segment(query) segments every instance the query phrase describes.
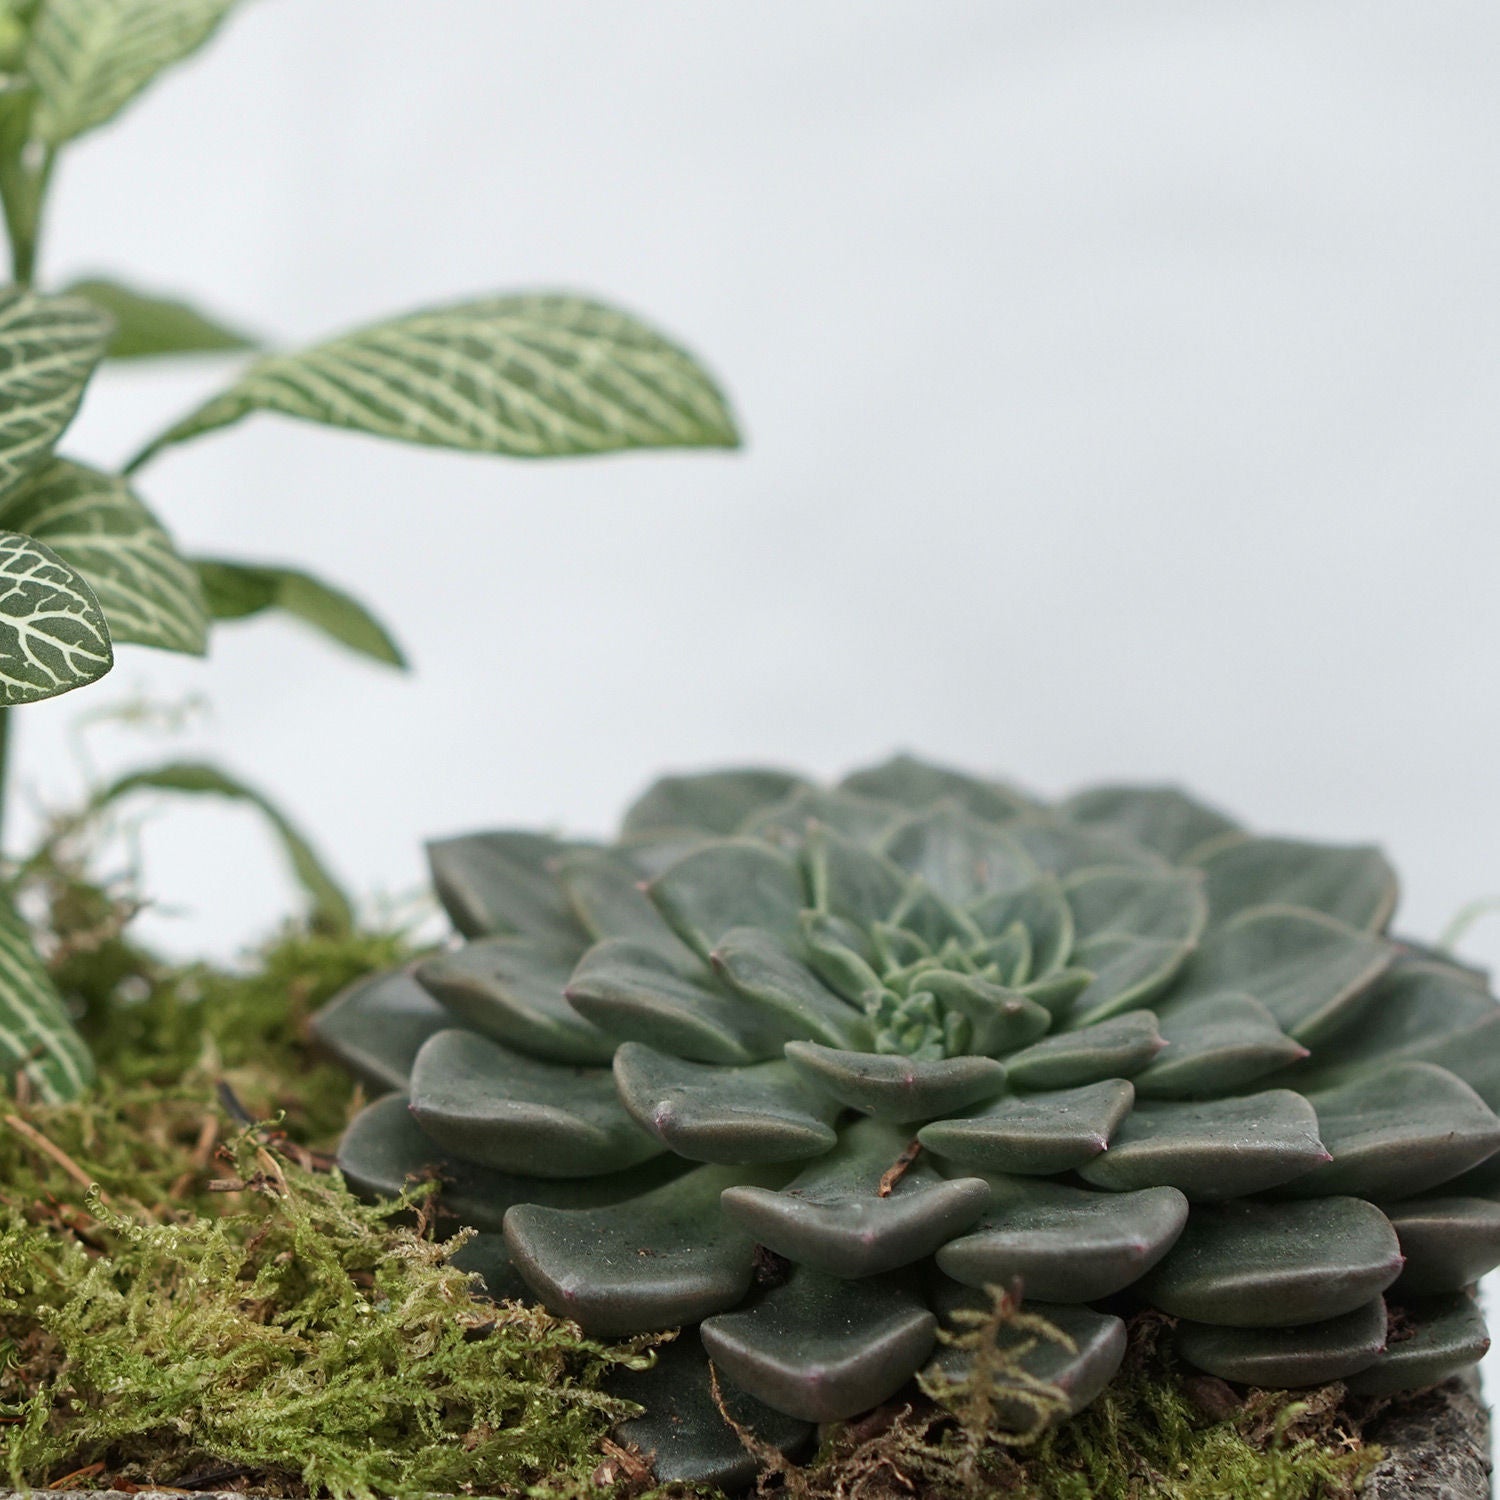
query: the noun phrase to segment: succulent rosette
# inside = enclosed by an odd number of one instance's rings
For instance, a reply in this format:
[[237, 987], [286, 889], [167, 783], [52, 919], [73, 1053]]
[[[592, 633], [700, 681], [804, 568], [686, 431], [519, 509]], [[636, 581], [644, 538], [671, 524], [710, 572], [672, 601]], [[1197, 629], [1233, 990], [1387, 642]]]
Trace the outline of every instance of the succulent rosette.
[[525, 1292], [602, 1338], [683, 1327], [656, 1367], [627, 1388], [648, 1409], [625, 1433], [658, 1454], [658, 1476], [738, 1481], [749, 1462], [709, 1398], [709, 1358], [737, 1417], [789, 1450], [818, 1424], [876, 1406], [939, 1357], [940, 1325], [991, 1285], [1016, 1286], [1073, 1344], [1041, 1344], [1027, 1358], [1079, 1410], [1110, 1382], [1126, 1347], [1121, 1312], [1147, 1305], [1173, 1316], [1183, 1359], [1226, 1380], [1287, 1388], [1337, 1381], [1377, 1394], [1432, 1384], [1480, 1358], [1488, 1339], [1468, 1290], [1500, 1257], [1500, 1117], [1500, 1008], [1481, 974], [1385, 933], [1397, 899], [1394, 872], [1378, 850], [1258, 836], [1175, 789], [1103, 786], [1049, 807], [1004, 785], [900, 757], [825, 789], [783, 772], [744, 770], [663, 778], [632, 807], [612, 845], [514, 831], [477, 834], [431, 845], [432, 876], [464, 944], [347, 992], [317, 1019], [321, 1041], [375, 1087], [387, 1089], [348, 1129], [339, 1160], [352, 1183], [386, 1193], [426, 1166], [442, 1172], [444, 1205], [482, 1233], [463, 1253], [499, 1296]]

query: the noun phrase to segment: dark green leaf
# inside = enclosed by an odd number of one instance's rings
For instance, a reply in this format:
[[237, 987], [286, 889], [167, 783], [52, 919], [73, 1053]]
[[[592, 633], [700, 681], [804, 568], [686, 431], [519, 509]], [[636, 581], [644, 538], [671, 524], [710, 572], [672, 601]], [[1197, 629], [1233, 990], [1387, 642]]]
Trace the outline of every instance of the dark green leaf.
[[133, 359], [184, 354], [223, 353], [251, 350], [257, 346], [256, 341], [236, 330], [212, 320], [182, 301], [139, 292], [112, 280], [93, 278], [72, 283], [65, 294], [82, 298], [111, 315], [115, 326], [107, 351], [108, 359]]

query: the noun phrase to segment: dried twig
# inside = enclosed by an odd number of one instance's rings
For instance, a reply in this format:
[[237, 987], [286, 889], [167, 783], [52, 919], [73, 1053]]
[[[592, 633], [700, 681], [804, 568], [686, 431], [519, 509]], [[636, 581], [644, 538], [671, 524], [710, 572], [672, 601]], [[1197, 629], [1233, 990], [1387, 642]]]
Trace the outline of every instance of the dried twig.
[[878, 1197], [889, 1197], [896, 1186], [915, 1162], [922, 1151], [921, 1143], [915, 1137], [903, 1150], [892, 1165], [881, 1177], [878, 1188]]
[[[46, 1155], [77, 1183], [86, 1189], [95, 1188], [95, 1180], [65, 1152], [32, 1125], [13, 1114], [5, 1116], [5, 1123], [30, 1144]], [[109, 1198], [100, 1190], [99, 1198], [107, 1203]]]

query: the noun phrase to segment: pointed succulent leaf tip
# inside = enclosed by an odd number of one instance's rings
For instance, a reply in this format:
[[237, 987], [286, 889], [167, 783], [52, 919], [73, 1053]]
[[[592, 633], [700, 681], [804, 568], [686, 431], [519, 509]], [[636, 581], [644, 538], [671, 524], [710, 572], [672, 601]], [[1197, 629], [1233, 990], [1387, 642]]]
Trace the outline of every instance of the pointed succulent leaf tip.
[[1251, 995], [1226, 992], [1193, 998], [1168, 997], [1161, 1005], [1161, 1027], [1166, 1046], [1157, 1060], [1133, 1077], [1138, 1097], [1177, 1099], [1210, 1096], [1239, 1089], [1283, 1067], [1294, 1065], [1309, 1055], [1308, 1049], [1285, 1034], [1269, 1010]]
[[997, 1057], [1023, 1047], [1046, 1034], [1052, 1021], [1047, 1009], [1017, 990], [974, 976], [938, 970], [922, 977], [922, 986], [948, 1014], [959, 1016], [966, 1024], [966, 1052]]
[[661, 1153], [661, 1140], [637, 1124], [620, 1102], [610, 1070], [576, 1068], [526, 1058], [469, 1031], [450, 1029], [432, 1035], [418, 1054], [411, 1073], [410, 1108], [420, 1128], [442, 1149], [480, 1165], [511, 1173], [548, 1177], [578, 1177], [622, 1170]]
[[783, 1035], [736, 997], [708, 988], [706, 971], [703, 984], [685, 977], [653, 947], [618, 939], [602, 941], [584, 955], [567, 983], [565, 995], [572, 1008], [599, 1029], [619, 1039], [637, 1041], [690, 1060], [736, 1066], [769, 1059], [779, 1054]]
[[1062, 884], [1075, 918], [1075, 939], [1069, 962], [1093, 971], [1095, 977], [1075, 1004], [1079, 1022], [1097, 1021], [1147, 1003], [1164, 990], [1181, 969], [1202, 931], [1207, 914], [1200, 880], [1194, 872], [1118, 869], [1086, 869], [1066, 878]]
[[930, 1255], [938, 1246], [973, 1223], [989, 1202], [989, 1186], [980, 1178], [946, 1179], [921, 1155], [912, 1156], [909, 1132], [881, 1120], [864, 1120], [849, 1129], [836, 1149], [812, 1162], [780, 1192], [746, 1185], [726, 1190], [721, 1201], [724, 1212], [758, 1242], [793, 1261], [841, 1277], [861, 1277], [894, 1270]]
[[834, 1049], [807, 1042], [787, 1042], [784, 1055], [812, 1082], [839, 1103], [896, 1124], [928, 1119], [998, 1093], [1004, 1086], [1004, 1069], [998, 1062], [986, 1057], [957, 1057], [927, 1060], [901, 1055], [883, 1055]]
[[427, 850], [434, 887], [456, 929], [466, 938], [498, 934], [520, 934], [574, 946], [580, 952], [589, 938], [574, 916], [563, 892], [549, 872], [549, 863], [566, 852], [569, 846], [551, 837], [516, 831], [500, 831], [449, 838], [428, 843]]
[[1299, 1388], [1345, 1379], [1373, 1365], [1386, 1348], [1387, 1316], [1384, 1301], [1377, 1297], [1350, 1312], [1322, 1322], [1290, 1328], [1230, 1328], [1190, 1322], [1179, 1323], [1176, 1340], [1178, 1352], [1193, 1366], [1222, 1379], [1263, 1387]]
[[1394, 1228], [1373, 1204], [1348, 1196], [1282, 1203], [1240, 1201], [1195, 1208], [1178, 1243], [1142, 1283], [1142, 1292], [1165, 1312], [1195, 1321], [1244, 1328], [1293, 1327], [1341, 1316], [1380, 1295], [1398, 1277], [1403, 1262]]
[[921, 1144], [960, 1166], [990, 1172], [1049, 1175], [1080, 1168], [1104, 1152], [1131, 1109], [1134, 1093], [1128, 1080], [1112, 1079], [1076, 1088], [1031, 1094], [1007, 1094], [964, 1117], [935, 1121], [917, 1132]]
[[1175, 787], [1111, 785], [1085, 789], [1063, 802], [1061, 810], [1071, 822], [1107, 833], [1152, 850], [1174, 863], [1190, 860], [1195, 850], [1238, 830], [1238, 825], [1223, 813], [1200, 802]]
[[1492, 1108], [1500, 1104], [1500, 1003], [1470, 977], [1441, 963], [1398, 959], [1370, 990], [1366, 1002], [1351, 1011], [1305, 1069], [1318, 1086], [1338, 1083], [1388, 1061], [1429, 1061], [1447, 1069], [1473, 1087]]
[[478, 939], [459, 949], [424, 960], [416, 967], [415, 978], [439, 1002], [450, 1016], [496, 1042], [554, 1062], [600, 1065], [610, 1062], [616, 1041], [581, 1016], [563, 996], [576, 958], [572, 947], [520, 937]]
[[883, 841], [885, 854], [897, 865], [936, 891], [945, 901], [964, 907], [987, 895], [1015, 890], [1036, 878], [1038, 867], [1008, 832], [948, 799], [903, 820], [888, 832]]
[[633, 1169], [592, 1177], [547, 1179], [503, 1173], [446, 1154], [415, 1124], [405, 1094], [389, 1094], [369, 1105], [347, 1127], [338, 1149], [337, 1166], [350, 1187], [364, 1198], [395, 1198], [405, 1189], [435, 1179], [441, 1184], [435, 1201], [444, 1231], [455, 1222], [485, 1232], [500, 1232], [505, 1211], [518, 1202], [565, 1208], [597, 1207], [620, 1202], [658, 1187], [681, 1172], [684, 1164], [663, 1154]]
[[725, 1188], [746, 1181], [776, 1184], [787, 1176], [785, 1169], [703, 1166], [635, 1198], [600, 1209], [561, 1210], [530, 1203], [517, 1204], [504, 1215], [504, 1232], [516, 1265], [542, 1303], [558, 1315], [574, 1319], [592, 1337], [611, 1337], [677, 1327], [738, 1303], [751, 1287], [755, 1245], [720, 1212], [719, 1197]]
[[1308, 1094], [1333, 1159], [1284, 1189], [1298, 1197], [1309, 1193], [1352, 1193], [1382, 1201], [1399, 1199], [1446, 1183], [1500, 1151], [1500, 1120], [1468, 1085], [1444, 1069], [1425, 1062], [1397, 1062], [1332, 1089]]
[[907, 883], [905, 875], [892, 861], [822, 825], [810, 825], [802, 854], [810, 906], [820, 912], [833, 915], [867, 928], [891, 916], [904, 896]]
[[989, 1177], [990, 1201], [987, 1211], [967, 1234], [951, 1240], [936, 1253], [937, 1266], [950, 1277], [972, 1286], [1020, 1284], [1029, 1304], [1033, 1299], [1063, 1303], [1096, 1301], [1132, 1285], [1165, 1255], [1179, 1237], [1188, 1218], [1188, 1202], [1179, 1190], [1164, 1186], [1118, 1193], [1095, 1192], [1041, 1179], [998, 1175]]
[[701, 1329], [702, 1341], [711, 1359], [736, 1385], [777, 1409], [810, 1421], [842, 1421], [880, 1403], [899, 1389], [926, 1360], [935, 1342], [936, 1320], [931, 1311], [902, 1283], [881, 1278], [845, 1280], [800, 1267], [786, 1283], [770, 1291], [749, 1310], [708, 1317]]
[[672, 865], [647, 886], [647, 895], [671, 928], [695, 952], [706, 958], [729, 930], [750, 926], [790, 939], [795, 938], [805, 903], [802, 881], [793, 862], [764, 843], [745, 839], [726, 839], [707, 844]]
[[687, 1062], [633, 1042], [622, 1043], [614, 1060], [614, 1079], [621, 1100], [635, 1121], [674, 1153], [689, 1160], [729, 1164], [802, 1160], [828, 1152], [839, 1139], [832, 1125], [840, 1112], [837, 1102], [808, 1082], [793, 1065], [781, 1059], [738, 1068]]
[[1446, 1195], [1418, 1198], [1384, 1206], [1398, 1237], [1406, 1264], [1394, 1292], [1401, 1297], [1418, 1297], [1459, 1291], [1473, 1284], [1500, 1264], [1500, 1204], [1490, 1199]]
[[694, 774], [665, 776], [656, 781], [627, 811], [622, 822], [622, 835], [630, 836], [663, 830], [692, 829], [722, 837], [735, 833], [743, 823], [765, 809], [777, 805], [807, 785], [800, 777], [783, 771], [749, 768]]
[[[1118, 1372], [1126, 1354], [1127, 1340], [1123, 1319], [1082, 1306], [1058, 1305], [1027, 1299], [1024, 1311], [1047, 1322], [1066, 1341], [1040, 1336], [1029, 1328], [1003, 1323], [996, 1338], [999, 1349], [1016, 1357], [1027, 1375], [1059, 1391], [1066, 1402], [1066, 1415], [1075, 1415], [1099, 1396]], [[961, 1332], [955, 1313], [984, 1314], [990, 1310], [990, 1293], [949, 1283], [938, 1288], [933, 1305], [944, 1325]], [[924, 1387], [931, 1388], [934, 1378], [962, 1386], [972, 1375], [973, 1351], [955, 1343], [941, 1346], [923, 1377]], [[1002, 1429], [1029, 1430], [1035, 1420], [1035, 1408], [1006, 1394], [1003, 1385], [996, 1389], [995, 1423]]]
[[1317, 1115], [1304, 1096], [1289, 1090], [1272, 1090], [1248, 1096], [1204, 1101], [1140, 1101], [1115, 1133], [1107, 1155], [1082, 1165], [1079, 1173], [1094, 1185], [1116, 1191], [1162, 1184], [1177, 1187], [1193, 1200], [1213, 1200], [1257, 1193], [1289, 1183], [1329, 1161], [1329, 1153], [1319, 1137]]
[[1476, 1365], [1490, 1349], [1490, 1340], [1481, 1311], [1471, 1296], [1460, 1294], [1405, 1303], [1401, 1308], [1403, 1326], [1401, 1339], [1392, 1340], [1378, 1359], [1347, 1380], [1350, 1393], [1359, 1396], [1386, 1396], [1436, 1385]]
[[1396, 875], [1380, 850], [1369, 846], [1342, 847], [1278, 838], [1235, 837], [1229, 835], [1200, 850], [1191, 859], [1205, 874], [1211, 921], [1217, 925], [1250, 908], [1267, 905], [1302, 907], [1318, 911], [1354, 927], [1373, 932], [1383, 932], [1398, 899]]
[[[708, 1358], [700, 1339], [690, 1330], [657, 1350], [655, 1365], [646, 1370], [626, 1370], [609, 1378], [609, 1394], [645, 1408], [641, 1414], [618, 1422], [613, 1432], [618, 1442], [632, 1446], [650, 1458], [657, 1483], [708, 1485], [732, 1492], [752, 1484], [762, 1465], [714, 1403]], [[813, 1423], [785, 1415], [726, 1382], [721, 1382], [721, 1392], [730, 1420], [751, 1432], [760, 1444], [769, 1444], [785, 1455], [796, 1455], [810, 1443], [814, 1433]]]
[[316, 1046], [341, 1064], [374, 1093], [405, 1089], [418, 1050], [429, 1037], [452, 1024], [450, 1014], [404, 970], [371, 975], [348, 986], [311, 1018], [310, 1029]]
[[643, 892], [641, 873], [616, 854], [600, 849], [579, 849], [560, 856], [550, 866], [574, 915], [592, 939], [623, 938], [657, 949], [663, 957], [687, 973], [699, 968], [697, 959], [672, 931]]
[[1007, 822], [1035, 805], [1023, 794], [1010, 787], [920, 760], [908, 754], [898, 754], [880, 765], [852, 772], [839, 785], [839, 789], [914, 810], [926, 809], [941, 801], [952, 801], [976, 817], [992, 822]]
[[1075, 941], [1072, 910], [1057, 878], [1047, 874], [1007, 892], [995, 892], [982, 897], [967, 909], [969, 918], [987, 939], [1002, 938], [1017, 926], [1027, 934], [1029, 945], [1029, 975], [1034, 978], [1046, 977], [1060, 970], [1067, 962]]
[[808, 1039], [836, 1047], [863, 1050], [872, 1043], [872, 1032], [863, 1014], [826, 986], [776, 938], [756, 928], [736, 928], [727, 933], [709, 957], [716, 976], [748, 1004], [775, 1018], [788, 1039]]
[[1264, 907], [1247, 911], [1211, 929], [1192, 958], [1173, 997], [1177, 1003], [1224, 992], [1248, 993], [1261, 1002], [1289, 1035], [1308, 1046], [1315, 1045], [1346, 1020], [1357, 1017], [1363, 998], [1395, 957], [1395, 949], [1384, 940], [1314, 911], [1280, 907]]
[[1160, 1033], [1156, 1015], [1148, 1009], [1128, 1012], [1080, 1029], [1048, 1036], [1005, 1058], [1006, 1077], [1013, 1088], [1028, 1090], [1067, 1088], [1110, 1078], [1133, 1078], [1159, 1054], [1166, 1044]]

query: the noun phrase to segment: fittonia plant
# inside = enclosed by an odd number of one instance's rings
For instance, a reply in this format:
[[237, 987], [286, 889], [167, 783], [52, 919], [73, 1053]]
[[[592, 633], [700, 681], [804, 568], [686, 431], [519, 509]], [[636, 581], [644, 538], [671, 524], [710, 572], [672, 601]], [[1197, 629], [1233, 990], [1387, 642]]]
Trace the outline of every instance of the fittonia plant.
[[[76, 140], [112, 120], [163, 72], [204, 45], [237, 7], [236, 0], [0, 0], [0, 198], [12, 259], [12, 285], [0, 287], [0, 808], [3, 798], [10, 709], [86, 685], [109, 671], [120, 642], [203, 656], [216, 624], [278, 610], [389, 666], [405, 665], [386, 630], [355, 599], [296, 568], [273, 562], [187, 556], [155, 517], [135, 476], [156, 454], [258, 412], [270, 412], [410, 443], [527, 458], [545, 458], [642, 448], [735, 446], [735, 425], [714, 382], [685, 350], [635, 318], [593, 300], [571, 295], [486, 296], [380, 321], [298, 351], [272, 351], [191, 307], [99, 277], [54, 294], [37, 289], [43, 211], [58, 161]], [[148, 441], [121, 473], [107, 472], [56, 452], [98, 366], [107, 359], [255, 354], [219, 394]], [[47, 1100], [68, 1097], [87, 1085], [93, 1065], [4, 890], [0, 885], [0, 1088], [14, 1083]], [[257, 793], [215, 767], [189, 764], [133, 773], [100, 792], [94, 808], [142, 787], [245, 799], [267, 811], [320, 915], [347, 922], [348, 905], [294, 829]]]
[[389, 1192], [427, 1165], [441, 1169], [447, 1208], [481, 1232], [471, 1253], [496, 1292], [523, 1289], [602, 1337], [685, 1326], [669, 1357], [630, 1389], [649, 1411], [627, 1429], [669, 1477], [744, 1478], [746, 1459], [706, 1393], [707, 1358], [762, 1436], [789, 1447], [819, 1422], [850, 1417], [888, 1398], [933, 1360], [939, 1323], [990, 1285], [1015, 1283], [1077, 1346], [1039, 1345], [1032, 1362], [1079, 1410], [1108, 1384], [1125, 1350], [1121, 1311], [1144, 1303], [1174, 1316], [1184, 1359], [1223, 1379], [1286, 1388], [1340, 1380], [1371, 1394], [1430, 1384], [1480, 1358], [1488, 1339], [1467, 1289], [1500, 1258], [1500, 1176], [1484, 1165], [1500, 1145], [1500, 1007], [1478, 974], [1387, 935], [1397, 882], [1379, 851], [1256, 836], [1176, 790], [1101, 786], [1050, 808], [1001, 785], [899, 757], [827, 789], [763, 769], [665, 778], [635, 803], [613, 845], [505, 831], [448, 839], [430, 847], [435, 885], [465, 944], [347, 993], [318, 1019], [321, 1040], [386, 1096], [352, 1123], [340, 1153], [345, 1174], [368, 1192]]

